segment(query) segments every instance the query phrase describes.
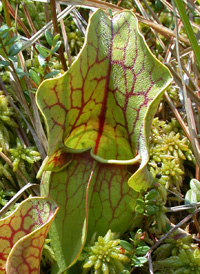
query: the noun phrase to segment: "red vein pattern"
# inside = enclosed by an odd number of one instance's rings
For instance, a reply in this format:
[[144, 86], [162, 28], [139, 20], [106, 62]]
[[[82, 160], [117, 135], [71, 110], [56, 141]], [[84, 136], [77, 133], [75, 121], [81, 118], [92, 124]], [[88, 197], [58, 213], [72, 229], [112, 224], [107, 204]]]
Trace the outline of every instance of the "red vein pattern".
[[59, 265], [65, 266], [62, 271], [75, 261], [80, 253], [86, 239], [86, 232], [88, 241], [95, 231], [102, 235], [106, 233], [109, 228], [117, 232], [123, 232], [127, 230], [133, 222], [135, 202], [138, 194], [128, 187], [127, 181], [129, 176], [125, 165], [104, 165], [93, 160], [88, 152], [79, 154], [75, 154], [73, 160], [68, 167], [60, 172], [53, 172], [50, 177], [48, 171], [44, 174], [41, 187], [43, 195], [50, 197], [59, 203], [59, 210], [52, 225], [50, 232], [51, 239], [51, 243], [54, 247], [57, 259]]
[[59, 78], [45, 81], [40, 87], [38, 91], [37, 98], [38, 104], [46, 119], [48, 127], [49, 139], [49, 155], [53, 154], [59, 145], [64, 143], [68, 148], [79, 150], [93, 148], [92, 153], [106, 160], [129, 160], [135, 157], [138, 152], [140, 134], [144, 135], [143, 125], [147, 110], [153, 100], [162, 93], [171, 80], [168, 70], [158, 61], [152, 55], [146, 45], [142, 37], [137, 30], [137, 20], [130, 11], [126, 11], [116, 14], [111, 20], [103, 11], [99, 10], [92, 17], [92, 23], [88, 31], [87, 41], [79, 56], [68, 72]]
[[[60, 209], [50, 230], [51, 242], [55, 252], [59, 270], [55, 274], [61, 273], [77, 261], [87, 238], [89, 242], [93, 232], [103, 235], [110, 229], [122, 233], [131, 227], [135, 219], [134, 209], [138, 193], [132, 190], [140, 191], [141, 187], [147, 188], [151, 182], [146, 166], [148, 159], [148, 147], [147, 143], [151, 121], [164, 90], [171, 81], [171, 76], [168, 70], [151, 54], [138, 30], [136, 18], [131, 11], [123, 11], [110, 18], [102, 11], [98, 10], [91, 16], [84, 46], [76, 60], [68, 71], [63, 76], [45, 81], [39, 88], [37, 94], [37, 103], [46, 121], [49, 143], [48, 157], [41, 170], [47, 170], [44, 174], [41, 186], [41, 194], [52, 198], [59, 203]], [[140, 167], [130, 178], [126, 164], [131, 165], [139, 154], [141, 162]]]
[[56, 204], [52, 201], [47, 199], [41, 198], [30, 198], [21, 203], [17, 209], [9, 216], [5, 218], [0, 220], [0, 273], [17, 274], [25, 273], [30, 274], [39, 273], [40, 265], [41, 254], [45, 239], [53, 219], [57, 210]]

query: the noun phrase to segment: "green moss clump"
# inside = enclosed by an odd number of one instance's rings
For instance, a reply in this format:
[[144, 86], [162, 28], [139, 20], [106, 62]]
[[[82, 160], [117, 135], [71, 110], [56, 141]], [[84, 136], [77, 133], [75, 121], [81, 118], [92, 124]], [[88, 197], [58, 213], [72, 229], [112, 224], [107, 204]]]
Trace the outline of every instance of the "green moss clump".
[[184, 134], [178, 123], [175, 119], [171, 119], [171, 122], [160, 121], [158, 118], [154, 118], [152, 125], [150, 140], [150, 160], [149, 162], [150, 170], [155, 178], [160, 173], [159, 183], [165, 185], [167, 189], [176, 187], [176, 190], [180, 192], [180, 187], [182, 183], [184, 172], [184, 163], [187, 159], [195, 165], [195, 159], [193, 154], [191, 148], [189, 141]]
[[81, 273], [86, 273], [92, 269], [93, 269], [94, 273], [97, 274], [109, 274], [120, 273], [124, 268], [124, 264], [131, 262], [129, 258], [125, 253], [123, 254], [121, 246], [119, 244], [121, 239], [117, 239], [117, 235], [109, 230], [105, 236], [104, 237], [100, 236], [99, 236], [97, 241], [95, 243], [93, 239], [89, 246], [84, 247], [83, 251], [79, 260], [83, 261], [83, 272]]

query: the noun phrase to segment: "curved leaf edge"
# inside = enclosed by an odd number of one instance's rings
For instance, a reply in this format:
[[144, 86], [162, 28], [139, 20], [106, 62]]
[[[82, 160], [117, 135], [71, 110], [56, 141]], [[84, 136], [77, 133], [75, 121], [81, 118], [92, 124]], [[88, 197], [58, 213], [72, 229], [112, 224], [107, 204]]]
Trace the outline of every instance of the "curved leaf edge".
[[44, 197], [32, 197], [28, 198], [19, 204], [13, 212], [9, 215], [1, 219], [0, 218], [0, 223], [1, 221], [3, 222], [7, 220], [8, 219], [12, 219], [16, 213], [17, 212], [28, 202], [31, 201], [31, 202], [35, 200], [40, 200], [44, 202], [45, 199], [47, 201], [54, 207], [52, 213], [47, 222], [45, 222], [40, 226], [37, 228], [36, 228], [28, 234], [22, 237], [18, 240], [16, 242], [12, 247], [6, 260], [6, 265], [5, 263], [6, 272], [4, 272], [9, 274], [8, 270], [7, 272], [7, 267], [9, 263], [9, 261], [12, 256], [16, 246], [20, 243], [24, 241], [29, 237], [32, 236], [44, 227], [49, 224], [49, 228], [59, 208], [57, 205], [57, 204], [53, 199]]
[[[161, 63], [153, 54], [150, 50], [143, 36], [139, 30], [139, 26], [138, 21], [136, 17], [132, 11], [127, 10], [118, 12], [113, 15], [115, 15], [126, 12], [131, 13], [136, 19], [136, 23], [137, 31], [139, 35], [142, 39], [147, 49], [154, 60], [164, 67], [169, 76], [168, 75], [168, 80], [160, 91], [154, 99], [147, 108], [146, 113], [144, 119], [144, 126], [141, 133], [144, 137], [139, 139], [139, 155], [132, 159], [126, 160], [118, 160], [112, 159], [106, 160], [93, 153], [93, 148], [88, 148], [79, 150], [66, 147], [65, 148], [66, 153], [81, 153], [90, 150], [91, 157], [100, 163], [113, 164], [128, 165], [132, 165], [136, 163], [140, 163], [140, 167], [130, 178], [128, 183], [130, 187], [139, 192], [142, 188], [146, 189], [150, 185], [152, 180], [150, 174], [145, 174], [148, 172], [146, 167], [149, 159], [148, 146], [148, 141], [150, 126], [160, 100], [163, 95], [165, 91], [172, 81], [172, 76], [168, 68]], [[57, 77], [53, 79], [48, 79], [43, 82], [39, 87], [43, 84], [48, 81], [52, 81], [55, 79], [65, 77], [66, 74], [70, 73], [72, 67], [76, 62], [81, 54], [87, 43], [88, 30], [87, 30], [85, 38], [84, 44], [76, 59], [73, 63], [69, 70], [62, 75]], [[42, 166], [37, 176], [38, 178], [42, 173], [42, 172], [46, 170], [51, 170], [46, 167], [48, 164], [49, 158], [46, 158], [45, 162], [43, 162]], [[49, 130], [47, 120], [37, 101], [38, 106], [44, 118], [47, 130], [48, 138], [49, 143]], [[63, 143], [55, 145], [55, 149], [59, 149], [63, 147]], [[145, 178], [148, 178], [150, 184], [144, 183], [143, 184], [141, 180], [142, 176], [144, 178], [143, 182], [146, 182]], [[140, 183], [135, 184], [136, 178], [140, 178]], [[89, 25], [94, 14], [94, 12], [89, 19]], [[48, 148], [48, 152], [50, 152], [50, 148]], [[53, 157], [54, 153], [49, 157]], [[56, 147], [57, 145], [60, 147]]]

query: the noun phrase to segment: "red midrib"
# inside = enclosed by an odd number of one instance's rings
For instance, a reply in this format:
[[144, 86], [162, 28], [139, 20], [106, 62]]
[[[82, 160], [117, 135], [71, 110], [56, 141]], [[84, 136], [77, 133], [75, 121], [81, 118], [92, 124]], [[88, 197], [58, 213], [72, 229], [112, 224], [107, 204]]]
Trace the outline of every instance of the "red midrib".
[[113, 31], [112, 18], [111, 21], [111, 45], [108, 54], [109, 61], [107, 77], [105, 88], [104, 97], [102, 103], [101, 112], [99, 116], [99, 125], [98, 132], [96, 140], [96, 143], [94, 149], [94, 154], [97, 154], [100, 142], [100, 140], [102, 136], [103, 130], [105, 123], [107, 107], [107, 101], [109, 86], [110, 75], [111, 67], [111, 58], [113, 42]]

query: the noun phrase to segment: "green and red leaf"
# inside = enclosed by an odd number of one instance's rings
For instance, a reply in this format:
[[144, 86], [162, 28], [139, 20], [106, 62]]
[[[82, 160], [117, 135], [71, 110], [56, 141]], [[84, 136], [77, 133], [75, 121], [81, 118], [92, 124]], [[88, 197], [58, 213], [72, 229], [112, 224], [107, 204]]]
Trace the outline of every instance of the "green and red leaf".
[[[90, 20], [86, 42], [77, 59], [68, 71], [63, 76], [43, 82], [38, 91], [37, 96], [37, 100], [39, 107], [45, 118], [49, 137], [49, 151], [48, 155], [51, 156], [64, 143], [66, 147], [72, 151], [80, 152], [92, 148], [91, 152], [92, 157], [102, 162], [117, 162], [125, 164], [132, 162], [137, 155], [140, 144], [140, 139], [145, 137], [144, 123], [147, 111], [153, 101], [158, 105], [160, 96], [171, 81], [171, 76], [167, 68], [165, 67], [152, 55], [138, 30], [137, 21], [132, 12], [126, 11], [118, 13], [110, 19], [103, 11], [99, 10], [93, 14]], [[153, 107], [151, 117], [155, 111]]]
[[[46, 170], [43, 177], [41, 188], [42, 195], [53, 198], [59, 205], [60, 209], [50, 232], [53, 246], [56, 254], [59, 269], [54, 273], [61, 273], [68, 267], [75, 263], [85, 243], [86, 239], [89, 240], [93, 232], [103, 235], [109, 230], [124, 232], [133, 225], [134, 210], [137, 194], [133, 189], [137, 191], [148, 187], [151, 183], [152, 178], [146, 167], [149, 158], [148, 149], [148, 140], [151, 122], [164, 91], [170, 83], [172, 79], [168, 69], [164, 66], [152, 55], [138, 29], [138, 24], [134, 14], [130, 11], [119, 12], [110, 18], [105, 12], [98, 10], [92, 16], [89, 21], [85, 44], [73, 65], [63, 76], [45, 81], [40, 85], [37, 94], [37, 103], [44, 117], [46, 123], [49, 143], [48, 156], [41, 168], [40, 173]], [[135, 165], [133, 174], [128, 173], [127, 166]]]
[[108, 229], [117, 232], [125, 232], [133, 222], [134, 216], [134, 208], [138, 194], [128, 187], [127, 183], [129, 176], [125, 165], [112, 165], [102, 164], [91, 158], [89, 152], [74, 155], [73, 161], [69, 164], [68, 168], [58, 172], [45, 171], [41, 185], [42, 195], [49, 197], [59, 202], [59, 211], [57, 214], [50, 230], [51, 243], [54, 248], [56, 258], [61, 272], [74, 263], [78, 258], [87, 238], [89, 240], [95, 231], [99, 234], [105, 234]]
[[57, 206], [55, 202], [49, 199], [36, 197], [32, 197], [22, 202], [12, 214], [5, 218], [0, 220], [0, 273], [15, 274], [27, 273], [34, 274], [39, 274], [41, 256], [43, 245], [48, 232], [54, 217], [57, 211]]

